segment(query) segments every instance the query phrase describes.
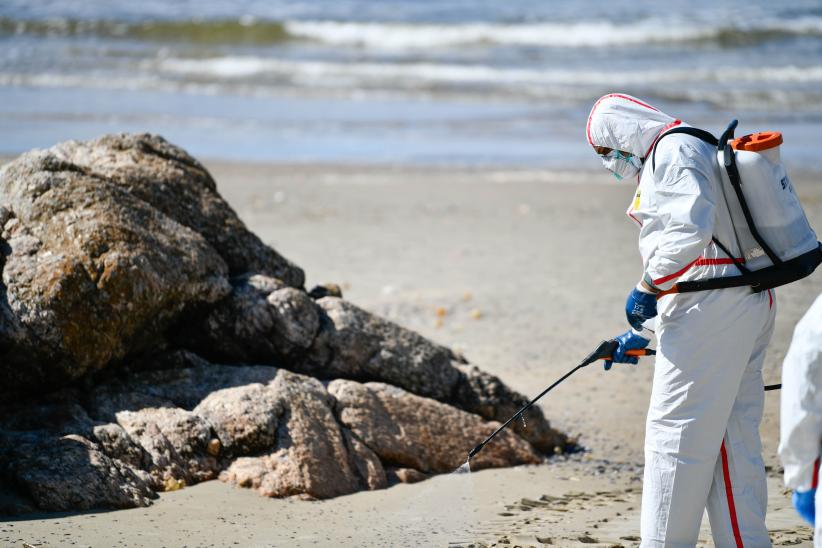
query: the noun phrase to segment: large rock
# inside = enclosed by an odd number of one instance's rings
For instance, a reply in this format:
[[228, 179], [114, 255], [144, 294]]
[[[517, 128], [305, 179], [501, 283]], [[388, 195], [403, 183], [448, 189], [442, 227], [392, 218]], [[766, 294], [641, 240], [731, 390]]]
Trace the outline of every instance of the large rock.
[[[326, 297], [316, 301], [325, 313], [320, 329], [307, 362], [297, 366], [303, 371], [326, 378], [339, 377], [364, 381], [379, 381], [400, 387], [412, 393], [445, 402], [489, 420], [503, 422], [529, 401], [526, 397], [512, 390], [499, 379], [465, 363], [449, 349], [434, 343], [416, 333], [361, 309], [339, 298]], [[525, 426], [519, 420], [512, 428], [542, 452], [548, 454], [564, 450], [567, 443], [567, 437], [551, 427], [539, 408], [533, 408], [525, 414]]]
[[194, 409], [194, 413], [207, 419], [213, 426], [226, 456], [252, 454], [272, 448], [277, 441], [277, 429], [280, 418], [284, 413], [283, 398], [277, 391], [266, 385], [255, 383], [252, 384], [219, 390], [210, 394]]
[[[484, 421], [478, 416], [428, 398], [413, 395], [397, 387], [380, 383], [359, 383], [336, 379], [329, 384], [329, 392], [337, 399], [337, 412], [343, 425], [376, 454], [384, 464], [410, 468], [426, 473], [452, 472], [465, 462], [467, 454], [477, 443], [488, 436], [498, 427], [498, 423]], [[536, 464], [542, 460], [529, 443], [509, 431], [504, 431], [471, 461], [472, 469], [509, 466], [526, 463]]]
[[369, 467], [352, 467], [352, 462], [342, 430], [332, 411], [333, 401], [321, 383], [315, 379], [281, 370], [270, 386], [285, 407], [283, 426], [277, 436], [276, 444], [268, 454], [258, 457], [246, 457], [238, 459], [221, 475], [221, 479], [241, 486], [256, 488], [262, 495], [280, 497], [297, 495], [324, 498], [347, 494], [369, 486], [369, 478], [359, 475]]
[[182, 481], [189, 485], [216, 477], [218, 470], [216, 458], [208, 452], [209, 443], [212, 439], [210, 423], [202, 417], [191, 412], [177, 408], [146, 408], [138, 411], [124, 411], [117, 413], [117, 422], [131, 439], [139, 443], [151, 459], [148, 470], [160, 485], [167, 484], [169, 480]]
[[0, 432], [0, 471], [12, 489], [25, 496], [40, 510], [53, 511], [72, 511], [103, 507], [112, 508], [125, 508], [148, 505], [156, 495], [147, 477], [121, 461], [107, 457], [96, 445], [84, 437], [73, 435], [58, 437], [46, 437]]
[[181, 331], [179, 337], [181, 343], [216, 361], [252, 363], [270, 363], [299, 361], [313, 343], [319, 328], [320, 320], [320, 310], [306, 292], [286, 286], [276, 279], [259, 274], [255, 274], [232, 279], [232, 294], [218, 304], [201, 323], [191, 325]]
[[4, 272], [0, 289], [0, 385], [9, 390], [74, 379], [152, 348], [181, 313], [218, 301], [230, 293], [229, 276], [255, 272], [278, 278], [284, 285], [302, 287], [305, 274], [252, 234], [217, 192], [215, 183], [202, 164], [156, 135], [114, 135], [87, 142], [68, 141], [45, 151], [29, 152], [0, 169], [0, 265]]
[[75, 379], [152, 346], [187, 307], [216, 302], [230, 292], [225, 262], [200, 234], [180, 224], [132, 194], [123, 187], [44, 151], [25, 155], [0, 169], [0, 201], [10, 212], [0, 234], [5, 243], [0, 312], [0, 390], [25, 389]]
[[309, 372], [329, 378], [340, 377], [363, 381], [379, 381], [394, 384], [416, 394], [444, 401], [449, 400], [459, 379], [459, 373], [452, 363], [457, 358], [448, 348], [435, 344], [416, 333], [365, 311], [346, 301], [333, 297], [324, 297], [317, 301], [324, 313], [320, 331], [314, 342], [311, 355], [305, 368]]
[[215, 181], [203, 166], [183, 150], [169, 143], [159, 136], [146, 134], [133, 135], [121, 134], [107, 136], [87, 142], [69, 141], [53, 147], [51, 151], [56, 157], [106, 180], [111, 181], [181, 225], [203, 236], [224, 260], [232, 275], [255, 272], [273, 276], [294, 287], [303, 287], [304, 273], [249, 231], [233, 210], [218, 193]]

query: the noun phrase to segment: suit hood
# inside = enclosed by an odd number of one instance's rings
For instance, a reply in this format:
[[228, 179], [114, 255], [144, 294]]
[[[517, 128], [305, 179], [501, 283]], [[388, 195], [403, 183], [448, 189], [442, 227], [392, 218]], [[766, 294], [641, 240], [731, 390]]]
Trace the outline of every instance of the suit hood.
[[630, 153], [640, 158], [645, 158], [658, 137], [664, 130], [679, 124], [679, 120], [636, 98], [625, 94], [613, 93], [601, 97], [594, 105], [589, 115], [586, 130], [589, 145], [605, 147]]

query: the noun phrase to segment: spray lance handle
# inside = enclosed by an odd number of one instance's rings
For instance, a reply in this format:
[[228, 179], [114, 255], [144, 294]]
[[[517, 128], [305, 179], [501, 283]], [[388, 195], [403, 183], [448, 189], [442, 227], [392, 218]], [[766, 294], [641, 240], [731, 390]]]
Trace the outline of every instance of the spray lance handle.
[[[609, 360], [613, 358], [613, 353], [617, 350], [619, 343], [614, 339], [603, 341], [599, 346], [583, 363], [588, 364], [592, 363], [597, 360]], [[656, 354], [656, 350], [644, 348], [646, 349], [632, 349], [625, 352], [625, 356], [636, 357], [652, 356]]]
[[635, 349], [627, 350], [625, 353], [626, 356], [636, 357], [640, 357], [656, 355], [656, 350], [652, 349], [649, 349]]

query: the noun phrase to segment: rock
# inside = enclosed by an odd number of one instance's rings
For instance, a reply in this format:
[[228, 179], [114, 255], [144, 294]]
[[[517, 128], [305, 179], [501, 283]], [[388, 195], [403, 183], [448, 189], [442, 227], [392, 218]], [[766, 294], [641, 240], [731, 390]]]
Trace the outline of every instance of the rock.
[[269, 467], [267, 455], [262, 457], [242, 457], [235, 459], [227, 469], [220, 474], [219, 480], [241, 487], [259, 490], [263, 479], [274, 469]]
[[274, 327], [274, 335], [282, 340], [280, 346], [283, 355], [292, 354], [291, 349], [306, 350], [311, 346], [319, 328], [319, 311], [314, 303], [306, 293], [292, 288], [284, 288], [268, 295], [267, 302], [273, 311]]
[[147, 408], [137, 411], [122, 411], [117, 414], [117, 422], [129, 436], [143, 447], [150, 457], [149, 473], [159, 482], [155, 485], [163, 484], [167, 479], [184, 480], [188, 485], [217, 477], [218, 466], [215, 458], [208, 454], [207, 447], [211, 437], [211, 426], [204, 418], [185, 410], [176, 408]]
[[273, 363], [298, 360], [311, 345], [319, 328], [319, 310], [315, 303], [305, 292], [289, 287], [285, 287], [274, 279], [259, 275], [253, 275], [232, 280], [233, 288], [231, 295], [214, 308], [202, 323], [191, 326], [178, 337], [182, 343], [213, 360], [222, 362]]
[[412, 468], [393, 468], [388, 471], [389, 480], [393, 483], [399, 482], [408, 484], [417, 483], [426, 479], [430, 476]]
[[[338, 379], [329, 383], [328, 390], [337, 400], [336, 411], [341, 423], [374, 452], [384, 464], [414, 469], [424, 473], [437, 473], [452, 472], [464, 462], [468, 453], [478, 442], [492, 433], [499, 424], [486, 422], [479, 417], [434, 400], [414, 395], [396, 387], [381, 383], [360, 383]], [[540, 463], [542, 459], [527, 442], [508, 431], [504, 431], [472, 460], [472, 469]]]
[[328, 283], [314, 286], [308, 293], [311, 298], [316, 300], [325, 297], [336, 297], [341, 298], [343, 297], [342, 290], [338, 284]]
[[280, 370], [270, 385], [280, 398], [285, 408], [284, 420], [278, 432], [276, 445], [270, 453], [261, 457], [236, 459], [220, 476], [221, 480], [243, 486], [256, 488], [262, 495], [271, 497], [302, 496], [317, 498], [327, 498], [347, 494], [368, 486], [367, 480], [359, 476], [358, 470], [352, 468], [343, 435], [332, 411], [332, 400], [321, 383], [312, 378]]
[[416, 394], [444, 401], [448, 400], [459, 378], [459, 373], [452, 365], [453, 353], [448, 349], [429, 341], [420, 335], [394, 323], [371, 314], [339, 298], [326, 297], [316, 301], [325, 314], [314, 343], [308, 363], [304, 368], [307, 372], [329, 378], [339, 377], [363, 381], [377, 381], [394, 384]]
[[387, 474], [378, 456], [364, 443], [349, 430], [343, 427], [342, 431], [350, 457], [350, 464], [364, 483], [367, 489], [372, 490], [385, 488], [388, 484]]
[[[42, 511], [74, 511], [95, 508], [125, 508], [149, 505], [156, 495], [148, 483], [127, 465], [102, 453], [96, 445], [81, 436], [70, 435], [57, 438], [21, 439], [11, 440], [0, 435], [0, 447], [6, 446], [4, 475]], [[14, 448], [8, 451], [8, 444], [13, 444]]]
[[[327, 378], [339, 377], [363, 381], [378, 381], [398, 386], [415, 394], [428, 397], [451, 404], [489, 420], [504, 422], [529, 400], [507, 387], [500, 379], [465, 363], [450, 350], [398, 325], [373, 315], [341, 299], [326, 297], [316, 302], [326, 313], [314, 344], [309, 364], [300, 370]], [[525, 414], [526, 428], [520, 420], [511, 427], [543, 453], [552, 454], [557, 446], [563, 449], [568, 441], [564, 435], [551, 427], [539, 408], [532, 408]]]
[[214, 361], [252, 362], [265, 363], [274, 361], [278, 353], [271, 335], [274, 328], [273, 310], [266, 300], [269, 294], [286, 286], [276, 279], [259, 275], [232, 278], [232, 292], [207, 314], [202, 320], [191, 325], [185, 326], [177, 336], [180, 344]]
[[117, 424], [110, 423], [108, 424], [98, 425], [93, 428], [93, 437], [102, 452], [112, 459], [117, 459], [129, 465], [136, 470], [143, 470], [151, 468], [152, 458], [139, 444], [135, 442], [121, 426]]
[[160, 136], [147, 134], [129, 135], [108, 135], [88, 142], [68, 141], [50, 149], [57, 158], [85, 170], [92, 175], [111, 181], [181, 225], [203, 236], [224, 260], [232, 275], [250, 272], [258, 272], [277, 278], [294, 287], [303, 287], [304, 272], [288, 261], [250, 232], [232, 209], [218, 193], [215, 182], [204, 166], [181, 149], [169, 143]]
[[247, 455], [272, 448], [276, 442], [278, 422], [284, 412], [284, 408], [276, 391], [265, 385], [255, 383], [247, 385], [219, 390], [210, 394], [193, 410], [194, 413], [207, 419], [214, 429], [227, 456], [236, 455]]
[[5, 223], [1, 237], [7, 243], [2, 275], [4, 319], [0, 333], [0, 386], [5, 390], [41, 388], [80, 377], [153, 346], [185, 309], [218, 301], [229, 292], [227, 264], [200, 234], [182, 225], [129, 192], [127, 188], [62, 159], [52, 152], [35, 150], [0, 168], [0, 200], [15, 216]]

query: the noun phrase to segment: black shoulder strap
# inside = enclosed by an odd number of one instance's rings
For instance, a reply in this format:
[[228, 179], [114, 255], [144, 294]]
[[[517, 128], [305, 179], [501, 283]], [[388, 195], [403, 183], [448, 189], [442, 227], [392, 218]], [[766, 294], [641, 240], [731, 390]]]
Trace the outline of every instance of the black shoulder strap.
[[654, 144], [652, 155], [652, 171], [655, 171], [655, 157], [656, 149], [660, 141], [666, 136], [679, 133], [690, 135], [700, 139], [716, 147], [719, 143], [718, 139], [708, 132], [701, 129], [690, 127], [674, 127], [661, 135]]

